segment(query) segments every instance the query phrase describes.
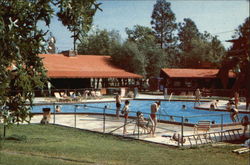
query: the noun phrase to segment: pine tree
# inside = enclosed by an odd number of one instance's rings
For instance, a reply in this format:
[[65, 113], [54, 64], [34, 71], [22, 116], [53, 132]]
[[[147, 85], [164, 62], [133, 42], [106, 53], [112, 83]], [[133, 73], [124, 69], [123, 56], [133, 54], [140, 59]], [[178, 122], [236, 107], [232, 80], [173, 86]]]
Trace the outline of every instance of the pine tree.
[[156, 4], [154, 6], [151, 18], [152, 18], [151, 24], [153, 29], [154, 29], [158, 42], [159, 43], [161, 48], [167, 48], [165, 49], [172, 48], [175, 46], [177, 38], [176, 37], [174, 34], [175, 30], [176, 32], [177, 27], [175, 15], [171, 9], [171, 5], [170, 3], [165, 1], [166, 0], [157, 0]]

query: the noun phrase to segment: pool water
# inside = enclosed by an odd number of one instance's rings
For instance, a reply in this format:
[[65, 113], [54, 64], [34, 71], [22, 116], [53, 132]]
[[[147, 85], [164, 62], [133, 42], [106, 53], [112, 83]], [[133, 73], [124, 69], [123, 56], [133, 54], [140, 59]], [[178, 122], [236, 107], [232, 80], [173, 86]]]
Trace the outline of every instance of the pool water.
[[[185, 121], [191, 123], [196, 123], [200, 120], [207, 120], [214, 121], [216, 125], [222, 123], [222, 113], [223, 115], [223, 124], [232, 123], [229, 112], [210, 111], [193, 109], [195, 103], [191, 102], [187, 102], [161, 101], [161, 105], [159, 111], [157, 112], [158, 116], [158, 119], [170, 120], [170, 116], [173, 116], [174, 121], [181, 122], [181, 118], [183, 115]], [[106, 109], [106, 113], [115, 114], [116, 107], [115, 102], [106, 102], [104, 103], [87, 103], [85, 108], [81, 103], [77, 108], [74, 104], [68, 105], [60, 105], [61, 111], [64, 113], [72, 113], [76, 111], [78, 113], [103, 113], [104, 106], [109, 107]], [[136, 112], [139, 111], [143, 112], [145, 117], [148, 118], [150, 111], [150, 105], [155, 101], [143, 100], [130, 100], [130, 116], [136, 116]], [[42, 108], [51, 108], [52, 113], [54, 110], [54, 105], [38, 105], [32, 107], [32, 112], [42, 112]], [[239, 114], [239, 121], [245, 115]], [[185, 104], [186, 109], [181, 108]], [[122, 107], [124, 106], [124, 102], [122, 102]]]

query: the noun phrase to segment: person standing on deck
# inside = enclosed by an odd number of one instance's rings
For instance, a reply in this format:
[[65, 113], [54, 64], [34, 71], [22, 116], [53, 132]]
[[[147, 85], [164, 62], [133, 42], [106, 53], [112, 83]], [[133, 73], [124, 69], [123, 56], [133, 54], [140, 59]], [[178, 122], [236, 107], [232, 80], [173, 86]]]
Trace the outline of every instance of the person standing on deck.
[[119, 113], [121, 106], [121, 96], [118, 94], [117, 93], [115, 98], [116, 100], [116, 116], [119, 120]]
[[197, 88], [195, 92], [195, 105], [197, 101], [198, 102], [200, 106], [200, 104], [201, 92], [199, 88]]
[[157, 125], [157, 121], [156, 112], [158, 112], [161, 102], [159, 101], [157, 102], [156, 102], [152, 104], [151, 105], [151, 112], [150, 117], [153, 127], [152, 132], [152, 136], [155, 136], [156, 127]]
[[239, 121], [238, 114], [239, 113], [238, 109], [234, 108], [231, 108], [230, 111], [230, 117], [233, 122], [236, 122], [236, 117]]
[[129, 110], [129, 105], [130, 103], [128, 99], [127, 101], [126, 99], [125, 104], [122, 110], [122, 114], [124, 114], [124, 120], [125, 118], [124, 123], [123, 135], [128, 133], [126, 128], [128, 116]]
[[240, 93], [236, 92], [234, 94], [234, 101], [236, 109], [238, 109], [239, 99], [239, 94]]

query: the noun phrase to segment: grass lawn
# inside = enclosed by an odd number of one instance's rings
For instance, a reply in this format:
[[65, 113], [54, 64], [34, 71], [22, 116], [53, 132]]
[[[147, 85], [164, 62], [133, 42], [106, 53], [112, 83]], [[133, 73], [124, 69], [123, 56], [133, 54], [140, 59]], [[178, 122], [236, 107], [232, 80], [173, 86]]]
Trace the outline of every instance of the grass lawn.
[[[160, 164], [165, 165], [234, 165], [249, 165], [249, 153], [238, 155], [232, 152], [233, 149], [239, 148], [239, 145], [231, 145], [214, 147], [208, 146], [190, 149], [183, 149], [154, 144], [151, 144], [139, 141], [121, 138], [110, 135], [104, 135], [71, 128], [67, 128], [53, 125], [22, 125], [18, 126], [14, 126], [7, 130], [7, 137], [15, 134], [19, 137], [23, 137], [20, 141], [16, 140], [0, 140], [0, 165], [65, 165], [88, 164], [109, 164], [120, 165], [118, 164], [137, 165], [156, 165]], [[3, 127], [4, 126], [0, 125], [0, 134], [2, 135]]]

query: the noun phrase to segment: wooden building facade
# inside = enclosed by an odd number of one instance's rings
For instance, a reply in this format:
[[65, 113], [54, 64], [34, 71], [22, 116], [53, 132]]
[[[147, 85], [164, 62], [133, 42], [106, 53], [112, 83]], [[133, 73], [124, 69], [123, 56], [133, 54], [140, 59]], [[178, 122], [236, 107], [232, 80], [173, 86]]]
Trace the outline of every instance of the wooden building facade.
[[84, 55], [52, 54], [41, 54], [39, 55], [43, 60], [44, 65], [47, 70], [47, 75], [50, 79], [50, 83], [54, 89], [72, 89], [89, 88], [93, 88], [97, 89], [112, 87], [126, 87], [135, 85], [142, 77], [142, 76], [132, 73], [126, 71], [111, 64], [111, 56]]
[[[164, 88], [165, 88], [169, 89], [167, 93], [184, 94], [192, 94], [195, 89], [199, 88], [203, 90], [205, 94], [206, 93], [210, 93], [213, 88], [213, 90], [217, 89], [219, 90], [223, 89], [223, 87], [221, 83], [221, 81], [217, 76], [219, 69], [190, 69], [162, 68], [160, 74], [161, 79], [162, 77], [161, 84]], [[225, 91], [231, 89], [235, 81], [236, 74], [230, 70], [229, 75], [229, 80], [227, 85], [227, 89], [224, 89]]]

